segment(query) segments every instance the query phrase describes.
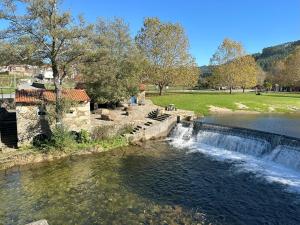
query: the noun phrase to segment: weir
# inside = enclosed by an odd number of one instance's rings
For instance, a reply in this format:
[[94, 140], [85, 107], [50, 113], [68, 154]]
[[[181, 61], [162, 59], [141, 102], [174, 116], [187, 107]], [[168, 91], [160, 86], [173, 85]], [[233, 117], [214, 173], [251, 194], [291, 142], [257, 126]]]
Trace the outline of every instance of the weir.
[[266, 161], [275, 163], [300, 172], [300, 139], [277, 134], [254, 130], [234, 127], [220, 125], [196, 121], [193, 123], [184, 123], [178, 124], [170, 134], [174, 145], [178, 147], [184, 147], [196, 149], [202, 148], [208, 146], [251, 156]]

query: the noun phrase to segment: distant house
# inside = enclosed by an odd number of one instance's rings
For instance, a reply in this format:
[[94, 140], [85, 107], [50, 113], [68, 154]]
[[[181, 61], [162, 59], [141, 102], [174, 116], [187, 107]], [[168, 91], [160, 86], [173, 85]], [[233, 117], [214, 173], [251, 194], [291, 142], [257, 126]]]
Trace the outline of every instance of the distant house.
[[10, 65], [7, 67], [8, 69], [9, 74], [13, 74], [17, 76], [18, 77], [33, 77], [36, 73], [38, 71], [38, 67], [37, 66], [27, 65]]
[[53, 72], [51, 67], [45, 66], [41, 68], [39, 73], [37, 77], [39, 79], [45, 82], [52, 82], [54, 78], [53, 76]]
[[[46, 90], [17, 90], [15, 99], [16, 105], [17, 131], [19, 143], [20, 144], [28, 143], [32, 141], [34, 137], [41, 135], [49, 136], [49, 135], [54, 124], [50, 124], [48, 115], [49, 108], [54, 101], [56, 96], [54, 91]], [[64, 114], [63, 119], [64, 126], [69, 130], [79, 132], [81, 129], [90, 131], [90, 98], [84, 90], [72, 89], [66, 89], [68, 90], [63, 90], [62, 95], [64, 99], [75, 102], [75, 105], [70, 108], [68, 112]]]

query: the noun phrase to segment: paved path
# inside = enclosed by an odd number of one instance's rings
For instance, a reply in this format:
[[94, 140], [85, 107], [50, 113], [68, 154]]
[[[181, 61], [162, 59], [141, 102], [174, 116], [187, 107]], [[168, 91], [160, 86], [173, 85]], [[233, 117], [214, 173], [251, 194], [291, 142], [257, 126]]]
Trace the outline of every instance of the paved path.
[[14, 99], [15, 98], [15, 94], [14, 93], [10, 94], [1, 94], [0, 92], [0, 100], [5, 99]]

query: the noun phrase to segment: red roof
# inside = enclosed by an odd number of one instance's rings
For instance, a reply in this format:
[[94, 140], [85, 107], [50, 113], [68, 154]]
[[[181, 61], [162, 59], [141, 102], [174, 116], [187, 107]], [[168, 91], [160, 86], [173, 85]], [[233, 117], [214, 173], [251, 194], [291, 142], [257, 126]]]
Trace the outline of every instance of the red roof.
[[[68, 100], [80, 102], [86, 102], [90, 101], [90, 99], [85, 90], [75, 89], [66, 89], [62, 91], [62, 97]], [[43, 96], [46, 101], [55, 101], [55, 99], [56, 95], [54, 91], [48, 91], [48, 90], [43, 92]]]
[[[15, 102], [18, 103], [37, 103], [42, 100], [49, 101], [55, 101], [55, 99], [56, 95], [54, 91], [48, 90], [18, 90], [16, 93], [16, 97]], [[67, 89], [62, 91], [62, 97], [68, 100], [79, 102], [88, 102], [91, 100], [85, 91], [86, 90], [74, 89]]]
[[41, 101], [42, 97], [42, 92], [39, 90], [18, 90], [16, 91], [15, 102], [18, 103], [37, 103]]

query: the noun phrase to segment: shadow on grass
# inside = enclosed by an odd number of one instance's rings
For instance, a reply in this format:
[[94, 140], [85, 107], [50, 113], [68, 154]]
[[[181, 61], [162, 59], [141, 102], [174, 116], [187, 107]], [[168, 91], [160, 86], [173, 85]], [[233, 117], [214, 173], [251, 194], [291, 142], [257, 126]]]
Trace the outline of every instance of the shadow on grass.
[[[300, 98], [300, 96], [300, 93], [286, 93], [278, 94], [269, 93], [265, 93], [261, 96], [272, 97], [276, 97], [291, 98]], [[299, 95], [299, 96], [294, 96], [297, 94]]]
[[[236, 92], [231, 94], [228, 92], [169, 92], [161, 95], [162, 96], [182, 95], [224, 95], [228, 96], [243, 95], [251, 95], [255, 96], [255, 93], [239, 93], [241, 92], [236, 93]], [[158, 97], [160, 96], [159, 93], [146, 93], [146, 96], [149, 97]]]
[[198, 153], [183, 154], [171, 154], [166, 157], [159, 157], [135, 155], [130, 155], [123, 158], [119, 172], [120, 172], [123, 182], [130, 191], [161, 205], [167, 204], [173, 206], [180, 206], [191, 213], [196, 212], [201, 212], [206, 214], [208, 220], [214, 224], [297, 224], [300, 220], [300, 207], [296, 207], [291, 204], [295, 199], [295, 195], [282, 191], [281, 185], [270, 184], [258, 179], [252, 174], [237, 174], [232, 172], [232, 164], [228, 163], [212, 161]]

